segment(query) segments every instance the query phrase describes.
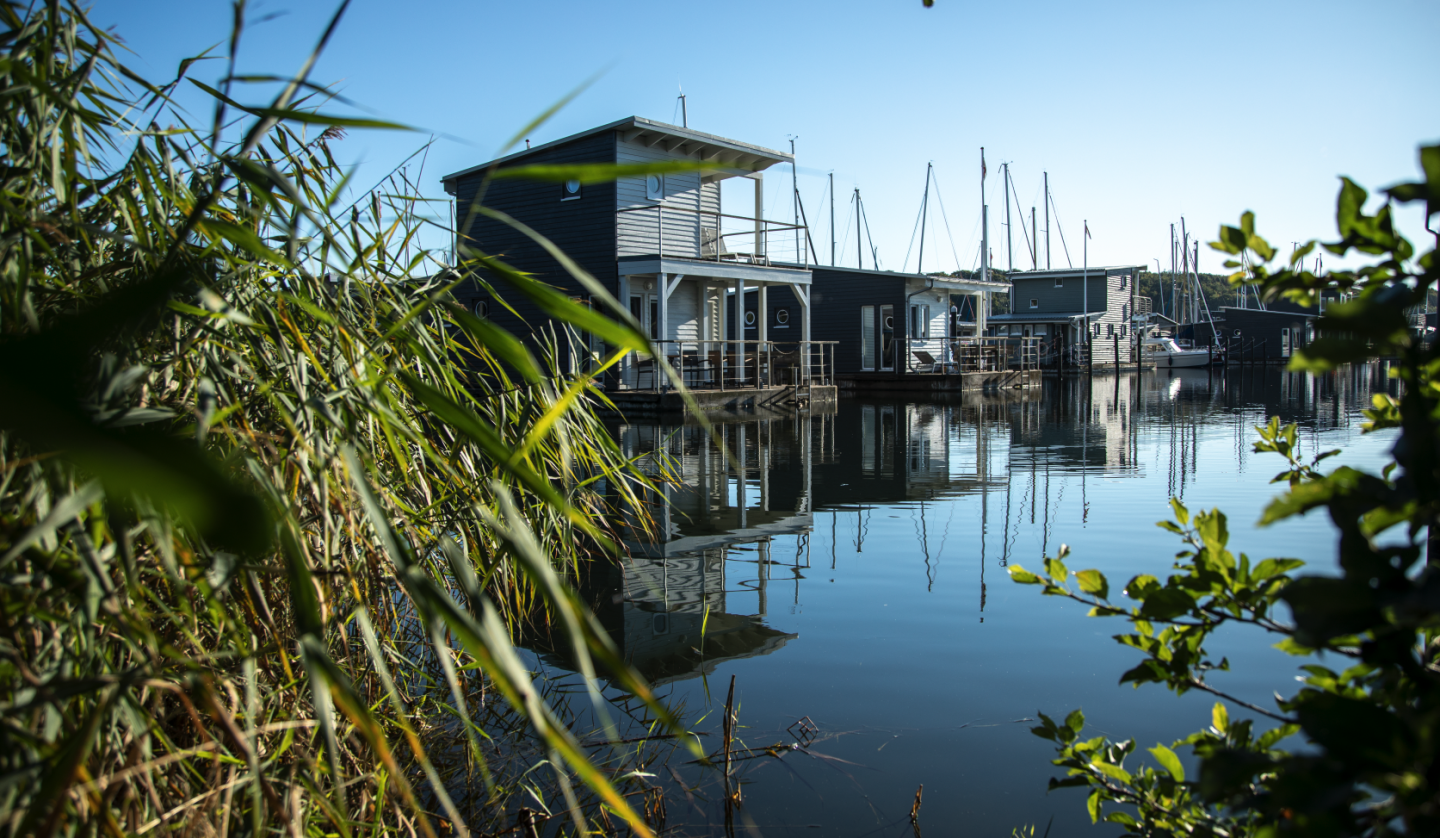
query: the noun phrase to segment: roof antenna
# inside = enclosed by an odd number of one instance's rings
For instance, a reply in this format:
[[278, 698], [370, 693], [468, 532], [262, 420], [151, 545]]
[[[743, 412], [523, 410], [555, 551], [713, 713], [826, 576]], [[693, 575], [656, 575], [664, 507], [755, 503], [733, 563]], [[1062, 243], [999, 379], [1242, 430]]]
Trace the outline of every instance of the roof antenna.
[[526, 138], [526, 144], [527, 150], [531, 148], [531, 143], [530, 139]]
[[686, 96], [683, 92], [683, 87], [677, 86], [681, 90], [678, 97], [681, 108], [682, 127], [688, 128], [688, 114], [686, 104]]

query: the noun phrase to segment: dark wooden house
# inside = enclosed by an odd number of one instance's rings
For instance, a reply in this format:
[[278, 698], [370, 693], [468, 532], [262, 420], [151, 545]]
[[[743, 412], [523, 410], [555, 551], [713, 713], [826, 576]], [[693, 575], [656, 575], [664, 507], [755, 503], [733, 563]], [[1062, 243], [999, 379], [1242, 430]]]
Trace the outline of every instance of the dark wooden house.
[[[444, 176], [445, 191], [454, 197], [458, 244], [476, 248], [569, 293], [577, 301], [591, 305], [590, 295], [543, 246], [515, 227], [471, 211], [478, 201], [519, 221], [554, 243], [614, 295], [658, 341], [689, 342], [687, 350], [703, 356], [711, 347], [696, 342], [743, 339], [747, 331], [730, 299], [751, 292], [761, 313], [753, 333], [756, 340], [768, 339], [767, 291], [774, 288], [787, 289], [786, 334], [793, 340], [808, 340], [811, 273], [792, 245], [804, 237], [794, 226], [763, 219], [763, 173], [775, 165], [794, 162], [791, 154], [637, 117], [630, 117]], [[683, 161], [705, 164], [695, 171], [627, 177], [604, 183], [557, 183], [517, 178], [486, 179], [492, 171], [541, 164], [626, 164]], [[508, 306], [494, 300], [479, 282], [458, 292], [464, 301], [501, 326], [518, 334], [537, 335], [548, 331], [549, 317], [518, 294], [508, 293], [504, 282], [482, 274]], [[611, 389], [657, 388], [653, 366], [633, 357], [604, 382]], [[562, 364], [602, 351], [590, 336], [558, 334]], [[734, 178], [753, 182], [753, 205], [721, 207], [721, 183]], [[772, 255], [802, 264], [781, 264]]]
[[1293, 304], [1273, 305], [1267, 310], [1227, 307], [1221, 307], [1222, 323], [1218, 324], [1219, 341], [1230, 356], [1230, 363], [1250, 360], [1281, 361], [1287, 360], [1295, 350], [1302, 348], [1314, 340], [1316, 320], [1320, 313], [1315, 309], [1305, 309]]
[[[990, 294], [1007, 289], [1004, 283], [952, 277], [812, 265], [811, 304], [814, 317], [810, 333], [815, 341], [837, 341], [834, 351], [834, 374], [851, 381], [935, 372], [935, 364], [948, 365], [954, 339], [984, 333]], [[972, 298], [962, 309], [975, 320], [960, 320], [961, 298]]]

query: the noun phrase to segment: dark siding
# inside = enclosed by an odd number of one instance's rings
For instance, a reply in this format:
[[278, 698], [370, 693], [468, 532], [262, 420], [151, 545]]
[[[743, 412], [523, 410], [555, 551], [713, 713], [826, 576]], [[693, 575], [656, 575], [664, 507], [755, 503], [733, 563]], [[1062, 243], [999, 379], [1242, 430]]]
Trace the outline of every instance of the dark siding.
[[[880, 331], [878, 307], [893, 304], [900, 336], [904, 333], [905, 282], [903, 278], [846, 271], [831, 271], [819, 266], [812, 266], [811, 304], [812, 310], [811, 339], [818, 341], [837, 341], [838, 345], [834, 348], [835, 372], [839, 374], [861, 373], [861, 307], [869, 305], [876, 306], [876, 334]], [[903, 372], [905, 365], [902, 359], [897, 359], [897, 372]]]
[[[1085, 301], [1084, 284], [1080, 276], [1064, 276], [1064, 287], [1054, 287], [1054, 276], [1027, 278], [1021, 273], [1011, 274], [1014, 289], [1012, 311], [1019, 314], [1078, 313], [1082, 310]], [[1107, 301], [1108, 279], [1102, 271], [1092, 271], [1089, 276], [1088, 304], [1091, 311], [1105, 310]], [[1033, 298], [1038, 300], [1039, 308], [1031, 309], [1028, 302]]]
[[[1233, 361], [1264, 357], [1269, 360], [1282, 359], [1281, 328], [1290, 328], [1292, 337], [1292, 351], [1306, 345], [1307, 325], [1313, 324], [1315, 317], [1291, 312], [1230, 308], [1222, 308], [1224, 323], [1221, 329], [1221, 339], [1236, 355]], [[1235, 334], [1237, 328], [1241, 332], [1238, 338]]]
[[[561, 184], [516, 180], [496, 180], [486, 189], [483, 205], [506, 213], [543, 234], [614, 293], [619, 289], [615, 242], [615, 183], [584, 184], [580, 200], [561, 201]], [[574, 295], [583, 295], [582, 287], [549, 254], [523, 234], [502, 223], [478, 217], [469, 224], [468, 237], [471, 245]], [[614, 163], [616, 136], [606, 132], [540, 152], [525, 159], [524, 164]], [[489, 314], [495, 323], [522, 336], [539, 330], [549, 322], [546, 314], [511, 290], [503, 280], [494, 282], [497, 291], [516, 311], [520, 319], [492, 301]], [[477, 173], [456, 180], [456, 222], [462, 225], [484, 175]], [[481, 296], [480, 286], [472, 284], [457, 293], [471, 307]]]

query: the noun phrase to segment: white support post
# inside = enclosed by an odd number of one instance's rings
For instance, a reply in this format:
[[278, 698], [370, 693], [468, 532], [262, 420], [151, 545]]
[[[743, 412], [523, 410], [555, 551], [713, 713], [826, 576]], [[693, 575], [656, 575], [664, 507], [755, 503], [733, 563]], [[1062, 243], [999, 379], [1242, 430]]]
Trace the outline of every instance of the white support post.
[[740, 342], [731, 345], [735, 357], [734, 371], [734, 379], [737, 386], [745, 379], [745, 366], [743, 341], [745, 334], [744, 322], [745, 304], [745, 286], [743, 278], [735, 278], [735, 304], [734, 321], [735, 335], [734, 340]]
[[703, 280], [696, 283], [696, 294], [698, 309], [697, 319], [699, 343], [698, 350], [702, 368], [708, 355], [708, 340], [710, 333], [709, 308], [708, 304], [709, 294], [709, 287]]
[[755, 208], [754, 231], [755, 238], [754, 247], [754, 256], [757, 261], [765, 262], [765, 247], [763, 225], [763, 173], [757, 172], [751, 175], [754, 183], [754, 202]]
[[[634, 368], [634, 353], [630, 352], [622, 360], [618, 374], [619, 380], [625, 388], [631, 386], [631, 374]], [[621, 275], [619, 279], [618, 291], [620, 304], [628, 312], [630, 301], [630, 280], [628, 275]]]
[[665, 386], [660, 386], [660, 362], [665, 359], [665, 344], [660, 342], [665, 340], [665, 330], [670, 324], [670, 283], [664, 274], [656, 274], [655, 279], [655, 315], [660, 322], [655, 325], [655, 381], [658, 389], [663, 390], [670, 385], [670, 374], [665, 374]]
[[977, 294], [975, 299], [976, 309], [976, 338], [983, 338], [985, 334], [987, 316], [990, 300], [991, 292], [987, 291], [982, 291]]
[[759, 341], [763, 344], [768, 341], [768, 286], [763, 284], [758, 287], [758, 308], [757, 317], [758, 331], [757, 336]]
[[794, 284], [792, 290], [800, 305], [800, 338], [801, 344], [800, 349], [801, 379], [808, 382], [810, 378], [812, 361], [809, 356], [810, 352], [810, 288]]

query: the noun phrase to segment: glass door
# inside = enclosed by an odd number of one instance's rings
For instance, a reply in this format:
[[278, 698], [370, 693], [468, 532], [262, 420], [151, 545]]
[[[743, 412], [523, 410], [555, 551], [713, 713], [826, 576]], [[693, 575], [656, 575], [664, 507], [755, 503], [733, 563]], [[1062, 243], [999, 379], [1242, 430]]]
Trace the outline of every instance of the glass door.
[[895, 370], [896, 352], [896, 344], [895, 340], [893, 306], [889, 305], [880, 306], [881, 352], [881, 371], [891, 371]]

